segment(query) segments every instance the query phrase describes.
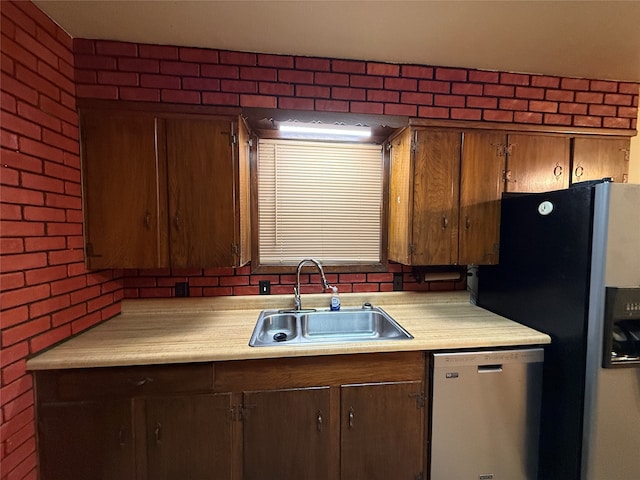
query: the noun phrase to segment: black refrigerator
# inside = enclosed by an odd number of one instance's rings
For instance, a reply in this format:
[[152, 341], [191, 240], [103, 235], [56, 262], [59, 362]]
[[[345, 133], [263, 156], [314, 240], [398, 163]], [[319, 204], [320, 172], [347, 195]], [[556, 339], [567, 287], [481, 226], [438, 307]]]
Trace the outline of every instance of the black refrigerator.
[[550, 335], [553, 342], [546, 348], [544, 362], [538, 476], [539, 480], [640, 480], [640, 330], [640, 185], [615, 184], [607, 182], [595, 182], [548, 193], [526, 194], [505, 194], [502, 200], [500, 251], [499, 265], [479, 267], [476, 304], [484, 308]]

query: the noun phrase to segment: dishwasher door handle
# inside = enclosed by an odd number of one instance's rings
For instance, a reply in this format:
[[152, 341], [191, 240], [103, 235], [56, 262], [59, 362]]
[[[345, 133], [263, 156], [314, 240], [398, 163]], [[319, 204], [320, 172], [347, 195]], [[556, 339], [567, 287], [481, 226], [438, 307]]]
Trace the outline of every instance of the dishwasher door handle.
[[477, 369], [478, 373], [499, 373], [503, 371], [503, 365], [501, 364], [491, 364], [487, 365], [478, 365]]

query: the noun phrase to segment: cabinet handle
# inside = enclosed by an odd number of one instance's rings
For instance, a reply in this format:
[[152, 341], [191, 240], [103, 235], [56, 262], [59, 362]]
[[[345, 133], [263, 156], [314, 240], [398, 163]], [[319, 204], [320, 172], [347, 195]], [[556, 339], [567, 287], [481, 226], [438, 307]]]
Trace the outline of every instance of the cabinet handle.
[[319, 411], [317, 413], [317, 428], [318, 432], [322, 432], [323, 422], [323, 418], [322, 413], [323, 412]]
[[465, 217], [465, 227], [467, 230], [470, 229], [470, 219], [468, 215], [466, 216]]
[[349, 408], [348, 417], [348, 426], [350, 429], [353, 428], [354, 424], [354, 411], [353, 407], [351, 407]]
[[132, 378], [126, 379], [128, 383], [133, 386], [138, 387], [145, 385], [145, 384], [153, 381], [153, 379], [148, 377], [144, 377], [146, 378], [138, 379], [130, 379]]
[[445, 215], [443, 215], [442, 220], [442, 228], [443, 230], [447, 228], [448, 226], [448, 220]]
[[561, 165], [557, 164], [554, 169], [553, 172], [553, 173], [556, 178], [556, 179], [560, 177], [561, 176], [563, 171], [563, 167]]
[[174, 218], [174, 223], [176, 230], [180, 230], [180, 219], [179, 214], [176, 214]]
[[123, 425], [121, 425], [118, 434], [118, 440], [120, 447], [124, 447], [126, 445], [125, 438], [125, 426]]
[[149, 229], [151, 228], [151, 214], [148, 210], [145, 212], [144, 223], [146, 228]]
[[162, 425], [158, 422], [157, 422], [154, 431], [155, 442], [157, 446], [159, 444], [162, 442], [161, 433], [162, 435]]
[[577, 178], [580, 178], [583, 174], [584, 172], [584, 168], [580, 165], [575, 169], [574, 174]]

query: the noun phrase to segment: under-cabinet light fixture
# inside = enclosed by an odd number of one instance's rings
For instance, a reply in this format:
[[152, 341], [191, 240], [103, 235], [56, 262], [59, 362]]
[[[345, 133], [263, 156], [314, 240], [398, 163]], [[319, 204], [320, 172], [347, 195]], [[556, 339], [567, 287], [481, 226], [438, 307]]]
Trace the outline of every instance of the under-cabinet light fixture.
[[371, 136], [371, 128], [363, 126], [355, 126], [338, 124], [306, 123], [290, 121], [279, 122], [279, 130], [284, 133], [297, 134], [301, 134], [325, 136], [325, 135], [349, 138], [367, 138]]

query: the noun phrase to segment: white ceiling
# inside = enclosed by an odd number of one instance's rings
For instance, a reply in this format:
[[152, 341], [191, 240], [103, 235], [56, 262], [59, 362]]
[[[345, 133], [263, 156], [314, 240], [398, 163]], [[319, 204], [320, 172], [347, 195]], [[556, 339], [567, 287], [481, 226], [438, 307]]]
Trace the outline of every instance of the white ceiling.
[[243, 51], [475, 68], [505, 71], [640, 82], [640, 1], [533, 1], [521, 0], [499, 1], [480, 0], [418, 1], [389, 0], [371, 1], [304, 1], [189, 1], [135, 1], [35, 0], [36, 4], [73, 37], [213, 48]]

